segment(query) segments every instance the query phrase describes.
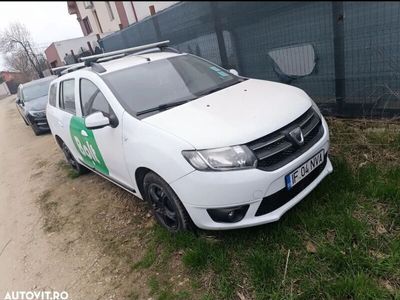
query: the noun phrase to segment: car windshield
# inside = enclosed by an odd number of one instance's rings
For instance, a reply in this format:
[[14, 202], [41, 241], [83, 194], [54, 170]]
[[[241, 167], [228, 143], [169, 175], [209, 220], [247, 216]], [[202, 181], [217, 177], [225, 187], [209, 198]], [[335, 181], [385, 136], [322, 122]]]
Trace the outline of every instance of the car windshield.
[[52, 80], [41, 82], [34, 84], [33, 84], [23, 88], [22, 91], [23, 100], [26, 102], [41, 97], [46, 96], [48, 93], [49, 86]]
[[167, 105], [173, 103], [178, 103], [182, 104], [187, 100], [192, 100], [203, 95], [216, 91], [241, 81], [240, 78], [202, 59], [189, 55], [181, 55], [161, 60], [153, 61], [107, 74], [103, 75], [103, 78], [116, 95], [120, 102], [129, 113], [136, 115], [145, 115], [149, 112], [157, 111], [157, 107], [172, 107], [175, 105]]

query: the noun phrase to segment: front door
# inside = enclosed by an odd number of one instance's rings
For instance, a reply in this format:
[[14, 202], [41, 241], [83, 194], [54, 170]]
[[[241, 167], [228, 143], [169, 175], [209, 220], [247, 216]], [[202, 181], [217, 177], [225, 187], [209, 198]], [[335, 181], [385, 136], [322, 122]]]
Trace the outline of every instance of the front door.
[[[79, 91], [82, 117], [75, 117], [71, 120], [70, 131], [77, 150], [81, 153], [84, 163], [101, 173], [108, 176], [127, 187], [131, 186], [131, 182], [127, 167], [125, 163], [122, 145], [122, 124], [118, 124], [118, 119], [121, 123], [123, 112], [114, 110], [100, 89], [90, 80], [82, 77], [79, 82]], [[90, 129], [86, 128], [84, 118], [89, 115], [96, 112], [100, 112], [107, 117], [116, 122], [111, 125], [96, 129]]]

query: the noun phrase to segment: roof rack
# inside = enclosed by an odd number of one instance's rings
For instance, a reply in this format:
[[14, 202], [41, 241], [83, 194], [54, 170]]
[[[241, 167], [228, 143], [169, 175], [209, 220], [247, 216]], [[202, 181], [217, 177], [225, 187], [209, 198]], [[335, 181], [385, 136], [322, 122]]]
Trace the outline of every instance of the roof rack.
[[[98, 73], [106, 72], [106, 70], [103, 66], [98, 63], [102, 62], [106, 62], [115, 59], [121, 58], [127, 55], [133, 54], [139, 56], [144, 54], [162, 51], [168, 51], [176, 53], [180, 53], [178, 50], [167, 46], [170, 41], [165, 39], [165, 41], [153, 43], [125, 49], [108, 52], [100, 54], [82, 57], [80, 58], [81, 62], [51, 69], [59, 75], [57, 76], [61, 76], [74, 71], [87, 67], [92, 67], [92, 70]], [[149, 58], [143, 57], [149, 61]]]
[[132, 54], [139, 51], [157, 47], [160, 48], [165, 48], [168, 44], [170, 42], [169, 40], [165, 40], [165, 41], [158, 42], [139, 46], [120, 50], [113, 51], [95, 55], [83, 57], [80, 58], [81, 61], [85, 63], [86, 66], [90, 66], [92, 62], [97, 62], [99, 59], [104, 58], [125, 54], [123, 55]]
[[67, 68], [61, 71], [59, 75], [60, 76], [77, 70], [86, 67], [84, 63], [80, 62], [82, 63], [71, 64], [73, 65], [67, 65]]

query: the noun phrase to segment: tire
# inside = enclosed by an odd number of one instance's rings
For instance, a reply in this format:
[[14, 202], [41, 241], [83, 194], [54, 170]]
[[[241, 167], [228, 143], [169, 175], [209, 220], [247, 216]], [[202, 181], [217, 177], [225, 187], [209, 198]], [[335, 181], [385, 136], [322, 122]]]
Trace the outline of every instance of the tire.
[[87, 173], [89, 170], [78, 162], [73, 155], [65, 143], [62, 143], [61, 147], [65, 157], [69, 165], [76, 171], [78, 175], [81, 175]]
[[180, 231], [193, 230], [193, 225], [189, 215], [176, 194], [168, 184], [159, 176], [152, 172], [148, 172], [143, 179], [143, 188], [145, 200], [148, 201], [152, 208], [153, 214], [158, 223], [172, 233], [176, 233]]

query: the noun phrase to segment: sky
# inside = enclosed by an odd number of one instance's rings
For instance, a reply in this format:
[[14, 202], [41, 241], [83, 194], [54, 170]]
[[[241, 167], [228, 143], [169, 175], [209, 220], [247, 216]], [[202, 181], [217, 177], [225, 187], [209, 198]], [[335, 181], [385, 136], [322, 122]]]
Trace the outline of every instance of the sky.
[[[26, 25], [30, 32], [38, 49], [44, 51], [52, 42], [72, 38], [84, 36], [75, 15], [69, 15], [66, 1], [58, 2], [6, 2], [0, 1], [0, 31], [7, 27], [9, 23], [18, 21]], [[0, 53], [0, 71], [5, 68], [3, 59]]]

